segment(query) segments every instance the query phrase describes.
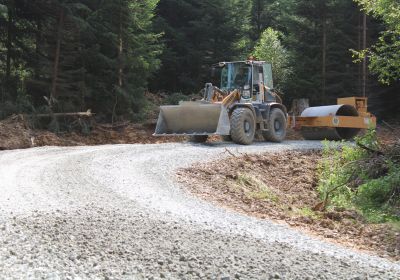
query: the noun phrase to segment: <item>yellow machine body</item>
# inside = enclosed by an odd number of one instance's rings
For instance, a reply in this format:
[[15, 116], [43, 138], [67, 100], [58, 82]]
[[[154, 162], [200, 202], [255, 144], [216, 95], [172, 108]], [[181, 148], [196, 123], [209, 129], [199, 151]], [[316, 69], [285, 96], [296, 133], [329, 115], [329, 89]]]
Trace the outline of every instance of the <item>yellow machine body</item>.
[[337, 101], [337, 105], [330, 106], [312, 107], [306, 108], [299, 117], [293, 116], [289, 117], [289, 126], [293, 128], [301, 130], [302, 134], [305, 139], [316, 140], [328, 139], [329, 140], [335, 140], [350, 139], [357, 135], [361, 129], [376, 128], [376, 117], [369, 113], [367, 109], [368, 105], [367, 103], [368, 99], [361, 97], [350, 97], [348, 98], [339, 98]]

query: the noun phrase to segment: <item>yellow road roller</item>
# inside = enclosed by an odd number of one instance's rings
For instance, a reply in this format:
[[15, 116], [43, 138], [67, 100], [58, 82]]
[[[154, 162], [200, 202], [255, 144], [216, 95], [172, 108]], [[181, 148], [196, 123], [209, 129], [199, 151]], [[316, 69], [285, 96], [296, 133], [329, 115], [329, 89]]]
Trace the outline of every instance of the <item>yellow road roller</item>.
[[337, 101], [337, 105], [328, 106], [310, 107], [304, 110], [300, 116], [293, 116], [289, 117], [289, 126], [300, 131], [305, 139], [314, 140], [348, 140], [353, 138], [363, 129], [367, 129], [372, 127], [376, 127], [376, 117], [367, 112], [367, 98], [359, 97], [351, 97], [347, 98], [339, 98]]

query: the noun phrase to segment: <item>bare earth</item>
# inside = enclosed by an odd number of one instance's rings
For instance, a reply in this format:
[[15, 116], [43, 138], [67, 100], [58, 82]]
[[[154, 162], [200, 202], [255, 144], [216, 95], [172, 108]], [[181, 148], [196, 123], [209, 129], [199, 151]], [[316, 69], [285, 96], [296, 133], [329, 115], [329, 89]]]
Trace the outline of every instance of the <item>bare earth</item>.
[[[155, 127], [155, 123], [151, 124], [136, 124], [128, 122], [124, 123], [117, 123], [113, 125], [109, 124], [102, 124], [92, 123], [93, 127], [88, 135], [78, 131], [74, 132], [54, 133], [47, 130], [36, 129], [32, 129], [28, 121], [21, 115], [16, 115], [4, 120], [0, 121], [0, 150], [5, 150], [22, 149], [47, 146], [85, 146], [115, 144], [153, 144], [177, 142], [183, 142], [187, 140], [186, 137], [152, 137]], [[298, 140], [303, 138], [296, 131], [289, 130], [287, 140]], [[221, 141], [221, 137], [214, 136], [209, 138], [209, 142], [216, 142]]]
[[134, 144], [132, 143], [151, 144], [177, 142], [185, 141], [185, 137], [153, 137], [154, 129], [153, 125], [134, 124], [129, 122], [112, 125], [110, 124], [98, 124], [94, 123], [90, 133], [87, 135], [81, 132], [54, 133], [47, 130], [35, 129], [30, 128], [28, 122], [24, 120], [22, 116], [14, 116], [0, 122], [0, 150], [5, 150], [22, 149], [46, 146], [85, 146], [94, 145], [117, 144]]
[[318, 178], [317, 169], [321, 155], [319, 151], [291, 151], [277, 154], [249, 155], [233, 156], [227, 159], [195, 165], [189, 168], [183, 169], [178, 172], [178, 180], [192, 193], [201, 198], [212, 202], [220, 206], [263, 219], [271, 219], [303, 230], [331, 242], [339, 243], [352, 248], [369, 251], [383, 257], [400, 260], [400, 231], [388, 225], [380, 225], [368, 224], [358, 212], [336, 208], [323, 212], [313, 210], [321, 201], [317, 189]]

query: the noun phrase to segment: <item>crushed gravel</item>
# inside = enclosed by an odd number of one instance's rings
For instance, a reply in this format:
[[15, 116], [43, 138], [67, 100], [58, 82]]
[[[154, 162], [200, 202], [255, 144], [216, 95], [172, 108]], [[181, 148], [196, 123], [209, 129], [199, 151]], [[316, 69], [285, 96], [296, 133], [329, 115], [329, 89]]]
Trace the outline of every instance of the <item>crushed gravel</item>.
[[285, 226], [249, 217], [213, 206], [190, 195], [174, 181], [174, 171], [200, 161], [205, 161], [228, 156], [225, 147], [234, 153], [241, 152], [252, 153], [275, 152], [290, 149], [308, 149], [321, 147], [320, 142], [304, 141], [291, 141], [281, 144], [259, 143], [252, 146], [244, 147], [225, 143], [204, 145], [180, 144], [101, 146], [93, 147], [57, 148], [49, 147], [24, 150], [0, 152], [0, 278], [7, 279], [163, 279], [382, 279], [400, 279], [400, 264], [347, 249], [315, 239]]

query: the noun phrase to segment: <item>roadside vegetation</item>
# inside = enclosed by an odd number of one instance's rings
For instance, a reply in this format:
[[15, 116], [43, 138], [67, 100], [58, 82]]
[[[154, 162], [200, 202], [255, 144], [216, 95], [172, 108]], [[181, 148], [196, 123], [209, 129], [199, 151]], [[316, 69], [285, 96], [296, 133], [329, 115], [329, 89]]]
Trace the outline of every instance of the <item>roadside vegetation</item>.
[[244, 214], [287, 224], [328, 240], [353, 248], [371, 251], [383, 257], [400, 260], [400, 146], [398, 129], [391, 132], [387, 129], [379, 128], [379, 138], [375, 130], [369, 131], [353, 143], [337, 142], [325, 142], [323, 151], [293, 151], [274, 154], [252, 155], [234, 155], [228, 150], [229, 158], [198, 165], [179, 171], [177, 176], [182, 185], [198, 197], [212, 202], [218, 205]]
[[393, 143], [386, 143], [384, 146], [379, 140], [375, 130], [369, 130], [364, 136], [356, 138], [355, 145], [339, 144], [325, 141], [323, 153], [323, 159], [320, 164], [319, 168], [320, 176], [318, 189], [324, 202], [320, 206], [321, 210], [325, 210], [334, 207], [339, 207], [356, 210], [362, 214], [368, 222], [375, 223], [392, 223], [396, 224], [400, 227], [400, 139]]

